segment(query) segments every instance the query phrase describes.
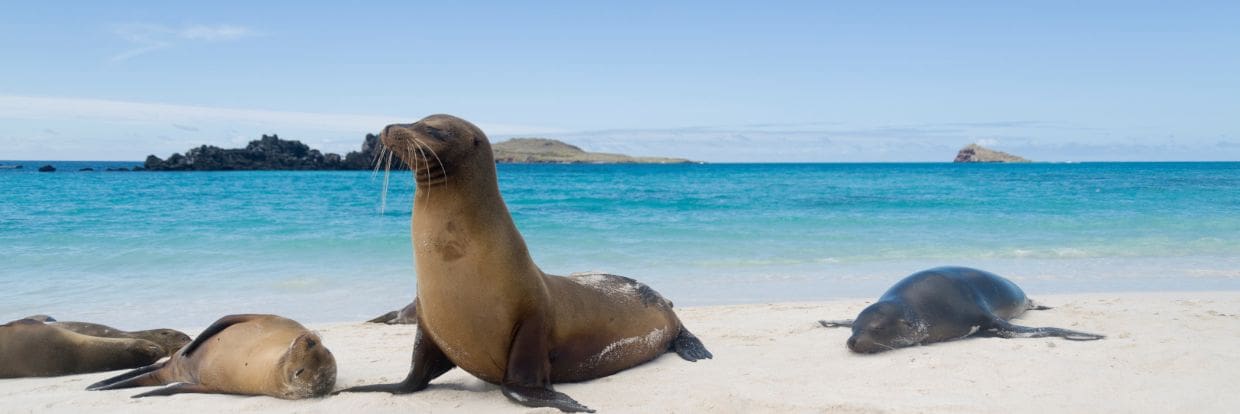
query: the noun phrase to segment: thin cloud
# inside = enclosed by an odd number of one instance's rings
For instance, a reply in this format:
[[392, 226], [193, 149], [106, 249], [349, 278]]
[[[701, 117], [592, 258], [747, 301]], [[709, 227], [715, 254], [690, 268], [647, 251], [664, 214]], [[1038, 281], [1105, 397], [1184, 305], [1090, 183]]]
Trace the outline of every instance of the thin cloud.
[[256, 35], [256, 31], [246, 27], [226, 24], [216, 25], [189, 25], [177, 28], [162, 25], [146, 24], [128, 24], [115, 26], [112, 33], [130, 43], [131, 48], [111, 57], [110, 62], [121, 62], [156, 51], [173, 47], [182, 42], [209, 42], [232, 41]]
[[[352, 133], [377, 131], [387, 124], [409, 121], [405, 117], [377, 115], [325, 113], [238, 108], [230, 108], [107, 100], [83, 98], [39, 97], [9, 95], [0, 95], [0, 119], [53, 120], [73, 119], [112, 122], [143, 123], [165, 126], [169, 124], [181, 129], [185, 127], [196, 128], [200, 125], [224, 123], [273, 126], [294, 126], [302, 128]], [[543, 134], [564, 132], [558, 129], [516, 124], [479, 123], [480, 127], [497, 135]]]

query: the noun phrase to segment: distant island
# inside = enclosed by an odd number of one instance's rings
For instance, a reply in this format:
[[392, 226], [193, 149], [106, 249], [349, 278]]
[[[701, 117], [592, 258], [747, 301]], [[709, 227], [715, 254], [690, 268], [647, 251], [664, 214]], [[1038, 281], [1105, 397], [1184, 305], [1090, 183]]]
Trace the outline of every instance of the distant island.
[[206, 145], [191, 149], [184, 154], [174, 153], [165, 160], [153, 155], [147, 156], [144, 166], [147, 171], [216, 171], [239, 170], [364, 170], [373, 168], [373, 163], [379, 150], [379, 139], [377, 135], [367, 134], [363, 141], [361, 151], [354, 151], [342, 156], [332, 153], [323, 153], [295, 140], [284, 140], [275, 135], [264, 135], [258, 140], [251, 141], [245, 148], [235, 149], [227, 149]]
[[656, 157], [636, 157], [619, 154], [587, 152], [578, 147], [557, 140], [541, 138], [514, 138], [492, 145], [496, 163], [553, 163], [566, 164], [589, 163], [595, 164], [626, 163], [665, 164], [692, 163], [688, 159]]
[[[144, 168], [151, 171], [216, 171], [239, 170], [366, 170], [374, 168], [374, 162], [381, 148], [378, 135], [366, 134], [360, 151], [353, 151], [343, 156], [332, 153], [324, 153], [296, 140], [284, 140], [275, 135], [263, 135], [260, 140], [251, 141], [245, 148], [227, 149], [206, 145], [191, 149], [184, 154], [174, 153], [165, 160], [151, 154], [145, 161]], [[688, 163], [692, 161], [676, 158], [634, 157], [625, 155], [587, 152], [575, 146], [556, 140], [540, 138], [516, 138], [493, 145], [496, 163], [661, 163]]]
[[1004, 152], [994, 150], [983, 147], [977, 144], [970, 144], [960, 150], [956, 156], [953, 162], [958, 163], [1027, 163], [1031, 160]]

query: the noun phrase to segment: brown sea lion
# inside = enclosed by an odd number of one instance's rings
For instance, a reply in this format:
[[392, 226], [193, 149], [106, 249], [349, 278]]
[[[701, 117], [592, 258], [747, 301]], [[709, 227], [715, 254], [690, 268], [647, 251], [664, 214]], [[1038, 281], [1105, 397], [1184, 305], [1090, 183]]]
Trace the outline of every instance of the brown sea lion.
[[417, 185], [411, 229], [416, 260], [418, 325], [411, 370], [404, 382], [350, 388], [344, 391], [376, 391], [407, 393], [425, 389], [430, 381], [457, 366], [478, 378], [501, 386], [505, 397], [529, 407], [553, 407], [565, 411], [592, 411], [568, 396], [553, 389], [551, 383], [582, 381], [606, 376], [653, 359], [671, 350], [690, 362], [713, 356], [681, 323], [668, 301], [647, 286], [625, 277], [596, 273], [566, 277], [544, 274], [532, 260], [500, 194], [491, 146], [485, 134], [470, 122], [448, 115], [432, 115], [412, 124], [386, 126], [381, 136], [383, 144], [413, 170]]
[[41, 377], [99, 372], [137, 367], [153, 363], [164, 356], [163, 350], [158, 344], [140, 339], [116, 338], [105, 338], [85, 335], [52, 326], [36, 320], [23, 319], [0, 325], [0, 378]]
[[35, 315], [31, 315], [20, 319], [28, 319], [37, 321], [42, 322], [56, 322], [57, 320], [49, 315], [41, 314], [37, 314]]
[[402, 324], [417, 324], [416, 313], [416, 298], [415, 300], [400, 310], [395, 311], [391, 311], [366, 322], [368, 323]]
[[100, 337], [145, 339], [159, 344], [164, 350], [166, 356], [170, 356], [177, 352], [180, 348], [191, 342], [191, 338], [183, 332], [171, 329], [157, 329], [137, 331], [124, 331], [109, 326], [87, 322], [57, 321], [50, 325], [76, 332], [81, 334]]
[[1071, 340], [1096, 340], [1106, 338], [1102, 335], [1051, 327], [1026, 327], [1012, 324], [1007, 321], [1033, 309], [1042, 310], [1050, 308], [1034, 305], [1019, 287], [1007, 279], [986, 271], [964, 267], [941, 267], [916, 273], [905, 278], [888, 290], [879, 300], [862, 311], [855, 320], [819, 321], [825, 327], [852, 327], [853, 334], [846, 342], [847, 348], [858, 353], [875, 353], [910, 346], [959, 339], [978, 333], [1006, 338], [1024, 337], [1028, 338], [1056, 336]]
[[218, 393], [252, 395], [265, 395], [286, 399], [296, 399], [321, 396], [331, 391], [336, 379], [336, 366], [334, 357], [321, 342], [320, 338], [295, 321], [277, 315], [226, 315], [203, 331], [197, 338], [166, 361], [151, 365], [90, 385], [87, 390], [108, 390], [144, 386], [168, 385], [162, 388], [139, 394], [133, 397], [162, 396], [183, 393]]

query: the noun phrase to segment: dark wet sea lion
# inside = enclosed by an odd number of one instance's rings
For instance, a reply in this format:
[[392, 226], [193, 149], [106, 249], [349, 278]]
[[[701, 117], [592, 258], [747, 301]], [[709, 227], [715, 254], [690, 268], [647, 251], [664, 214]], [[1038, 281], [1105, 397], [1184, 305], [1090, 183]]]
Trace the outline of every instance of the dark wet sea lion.
[[152, 342], [139, 339], [106, 338], [84, 335], [52, 326], [36, 320], [24, 319], [0, 325], [0, 378], [41, 377], [99, 372], [137, 367], [153, 363], [164, 356], [162, 348]]
[[169, 360], [154, 364], [90, 385], [87, 390], [107, 390], [145, 386], [168, 385], [162, 388], [139, 394], [133, 397], [162, 396], [183, 393], [215, 393], [270, 396], [286, 399], [298, 399], [325, 395], [334, 387], [336, 376], [335, 358], [322, 343], [319, 337], [295, 321], [274, 315], [231, 315], [222, 318], [203, 331], [195, 340], [172, 356]]
[[553, 407], [565, 411], [591, 411], [586, 407], [552, 388], [552, 383], [582, 381], [602, 377], [641, 364], [672, 350], [688, 361], [712, 357], [699, 340], [685, 329], [667, 301], [651, 288], [628, 278], [604, 274], [589, 274], [565, 277], [544, 274], [532, 260], [499, 191], [491, 146], [484, 133], [471, 123], [449, 115], [432, 115], [412, 124], [386, 126], [380, 138], [386, 147], [414, 170], [417, 185], [411, 229], [417, 270], [417, 328], [411, 372], [402, 383], [354, 387], [345, 391], [380, 391], [406, 393], [424, 389], [432, 379], [455, 367], [501, 387], [503, 394], [513, 401], [531, 407]]
[[191, 342], [191, 338], [183, 332], [171, 329], [157, 329], [137, 331], [124, 331], [108, 326], [94, 323], [69, 321], [59, 322], [50, 323], [54, 326], [86, 335], [101, 337], [145, 339], [159, 344], [164, 350], [166, 356], [170, 356], [176, 352], [182, 347]]
[[1009, 280], [985, 271], [962, 267], [941, 267], [916, 273], [905, 278], [888, 290], [879, 300], [862, 311], [855, 320], [831, 321], [819, 321], [825, 327], [851, 327], [853, 332], [847, 343], [848, 348], [857, 353], [874, 353], [902, 347], [959, 339], [979, 332], [1004, 338], [1056, 336], [1071, 340], [1095, 340], [1105, 338], [1100, 335], [1048, 327], [1033, 328], [1010, 324], [1008, 320], [1018, 317], [1030, 309], [1050, 309], [1033, 305], [1020, 288]]
[[417, 324], [416, 313], [416, 298], [415, 300], [400, 310], [391, 311], [367, 321], [369, 323], [402, 324]]

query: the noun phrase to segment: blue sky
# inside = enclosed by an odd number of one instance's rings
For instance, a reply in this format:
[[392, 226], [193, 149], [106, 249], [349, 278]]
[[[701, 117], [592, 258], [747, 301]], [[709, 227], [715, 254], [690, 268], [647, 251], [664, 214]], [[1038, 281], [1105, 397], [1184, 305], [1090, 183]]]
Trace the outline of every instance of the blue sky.
[[1240, 3], [1112, 2], [887, 3], [881, 6], [839, 2], [618, 2], [608, 5], [585, 2], [382, 2], [332, 7], [295, 2], [216, 2], [197, 4], [185, 2], [25, 2], [5, 4], [0, 25], [0, 159], [141, 160], [150, 152], [163, 156], [202, 144], [239, 146], [263, 133], [276, 133], [334, 153], [356, 149], [364, 135], [392, 122], [409, 122], [431, 113], [451, 113], [476, 122], [496, 141], [517, 135], [560, 138], [590, 150], [685, 157], [709, 161], [949, 161], [958, 148], [973, 141], [1045, 161], [1134, 160], [1240, 160]]

